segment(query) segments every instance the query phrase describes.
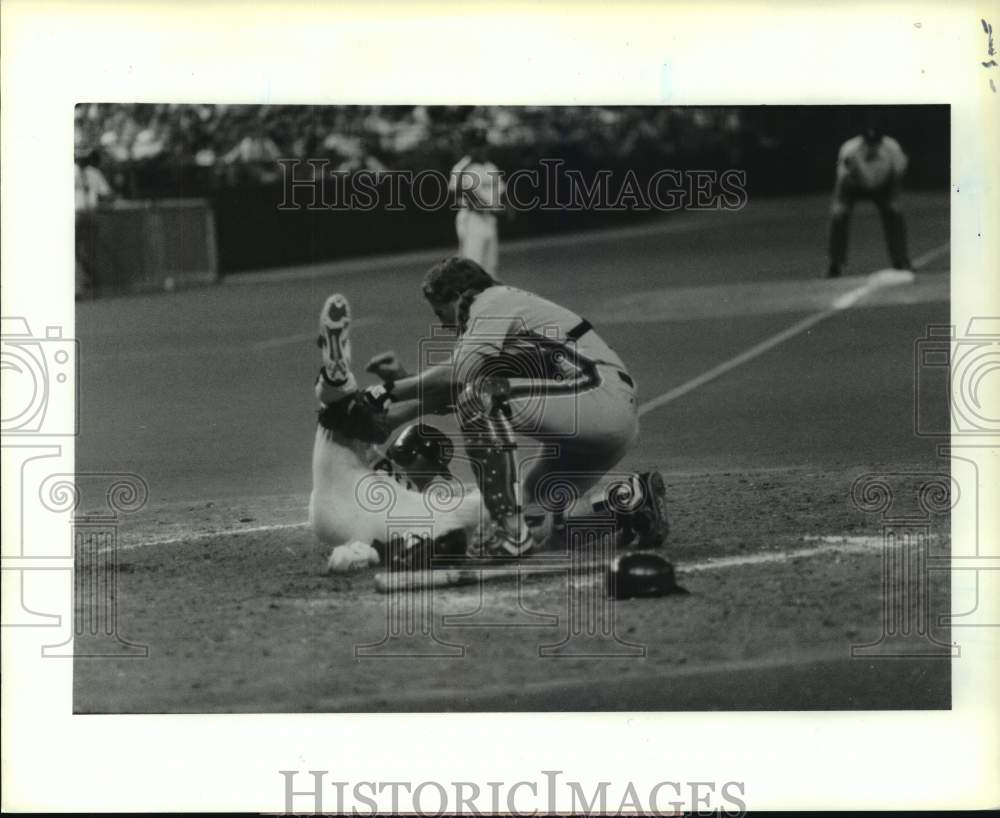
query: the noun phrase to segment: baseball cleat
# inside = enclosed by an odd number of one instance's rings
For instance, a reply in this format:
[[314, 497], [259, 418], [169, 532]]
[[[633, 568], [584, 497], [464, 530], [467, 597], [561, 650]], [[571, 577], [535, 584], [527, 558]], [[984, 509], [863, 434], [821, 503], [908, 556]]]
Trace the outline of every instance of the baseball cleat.
[[565, 516], [562, 512], [556, 512], [548, 513], [538, 507], [525, 512], [524, 518], [528, 533], [532, 540], [534, 549], [538, 551], [562, 551], [566, 549], [567, 541], [567, 530]]
[[495, 558], [504, 559], [517, 558], [529, 555], [535, 544], [527, 525], [519, 525], [519, 531], [512, 531], [505, 525], [501, 523], [491, 523], [478, 537], [474, 538], [466, 552], [468, 557], [476, 559], [490, 559]]
[[632, 474], [626, 479], [611, 484], [606, 488], [602, 497], [593, 503], [593, 510], [602, 515], [613, 514], [618, 532], [618, 547], [657, 548], [663, 544], [669, 531], [666, 506], [664, 481], [658, 470], [639, 474]]
[[336, 292], [327, 298], [320, 313], [318, 345], [321, 350], [324, 363], [317, 386], [317, 395], [322, 402], [327, 403], [339, 396], [357, 391], [357, 384], [351, 368], [351, 347], [350, 338], [351, 308], [345, 296]]
[[433, 561], [441, 559], [448, 561], [463, 557], [467, 547], [467, 537], [464, 530], [456, 529], [435, 538], [422, 533], [410, 532], [403, 534], [393, 534], [387, 544], [377, 540], [373, 545], [376, 551], [388, 569], [394, 571], [408, 571], [431, 570]]
[[662, 475], [658, 470], [639, 474], [639, 480], [643, 490], [643, 499], [633, 515], [632, 526], [638, 535], [637, 547], [641, 549], [657, 548], [663, 545], [669, 533], [664, 482]]

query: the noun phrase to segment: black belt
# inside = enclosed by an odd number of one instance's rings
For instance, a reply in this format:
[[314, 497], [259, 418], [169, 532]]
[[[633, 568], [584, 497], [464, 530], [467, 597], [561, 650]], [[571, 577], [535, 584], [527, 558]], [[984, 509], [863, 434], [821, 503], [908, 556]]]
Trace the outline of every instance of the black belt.
[[588, 332], [592, 330], [593, 328], [589, 321], [585, 320], [585, 319], [568, 331], [566, 335], [567, 340], [576, 341]]
[[[584, 319], [566, 333], [567, 340], [576, 341], [593, 329], [589, 321]], [[633, 379], [625, 372], [619, 369], [615, 369], [620, 379], [631, 388], [636, 388]]]

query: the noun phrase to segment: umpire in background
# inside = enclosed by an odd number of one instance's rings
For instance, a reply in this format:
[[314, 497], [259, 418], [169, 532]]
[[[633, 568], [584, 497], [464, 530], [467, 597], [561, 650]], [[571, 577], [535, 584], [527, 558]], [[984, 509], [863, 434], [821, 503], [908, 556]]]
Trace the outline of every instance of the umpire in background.
[[883, 134], [877, 125], [868, 124], [862, 134], [847, 140], [839, 149], [829, 232], [829, 277], [840, 276], [846, 258], [850, 215], [856, 202], [860, 200], [872, 200], [879, 212], [892, 265], [896, 269], [909, 270], [911, 266], [907, 246], [905, 222], [897, 201], [902, 179], [909, 161], [897, 141]]

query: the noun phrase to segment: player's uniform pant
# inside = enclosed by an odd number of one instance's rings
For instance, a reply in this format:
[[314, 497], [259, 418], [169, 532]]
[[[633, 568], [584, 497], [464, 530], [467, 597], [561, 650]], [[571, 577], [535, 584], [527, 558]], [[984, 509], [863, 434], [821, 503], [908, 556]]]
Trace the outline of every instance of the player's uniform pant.
[[[478, 478], [486, 504], [495, 519], [518, 517], [522, 511], [566, 512], [619, 463], [638, 436], [638, 415], [634, 381], [624, 370], [609, 364], [596, 364], [573, 379], [554, 380], [511, 378], [505, 413], [495, 413], [492, 419], [463, 425], [467, 453], [482, 464]], [[536, 439], [539, 449], [516, 447], [513, 435]]]
[[831, 264], [839, 268], [846, 261], [850, 216], [857, 201], [864, 200], [872, 201], [879, 212], [892, 265], [898, 269], [906, 269], [910, 266], [904, 217], [898, 206], [895, 186], [890, 185], [871, 191], [844, 183], [838, 183], [835, 188], [831, 211], [829, 235], [829, 258]]
[[543, 401], [530, 396], [511, 398], [512, 413], [515, 420], [521, 412], [525, 415], [524, 434], [556, 449], [558, 454], [531, 462], [522, 478], [525, 499], [530, 505], [543, 501], [550, 504], [560, 484], [574, 486], [576, 497], [581, 497], [621, 461], [638, 436], [638, 415], [634, 383], [628, 374], [612, 366], [598, 365], [597, 370], [599, 381], [596, 385], [569, 392], [552, 391]]
[[97, 283], [96, 279], [97, 243], [97, 227], [95, 213], [88, 211], [77, 211], [75, 224], [76, 296], [79, 297], [91, 294]]
[[495, 274], [498, 264], [498, 245], [497, 220], [494, 214], [475, 211], [464, 207], [456, 214], [456, 231], [459, 245], [458, 254], [475, 261], [490, 274]]

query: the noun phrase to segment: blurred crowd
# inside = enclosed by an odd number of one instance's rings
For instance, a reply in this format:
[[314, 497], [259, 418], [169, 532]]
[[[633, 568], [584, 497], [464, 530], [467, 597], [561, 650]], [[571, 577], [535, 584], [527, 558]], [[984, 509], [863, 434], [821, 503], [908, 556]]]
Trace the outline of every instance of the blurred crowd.
[[766, 139], [747, 125], [745, 109], [728, 108], [628, 107], [340, 106], [228, 105], [223, 104], [82, 104], [76, 107], [76, 154], [92, 157], [125, 195], [148, 195], [159, 179], [187, 174], [187, 186], [267, 183], [279, 180], [277, 158], [324, 159], [339, 170], [449, 168], [463, 151], [463, 141], [470, 132], [478, 133], [503, 166], [523, 165], [547, 156], [575, 158], [585, 163], [650, 164], [708, 152], [736, 163], [748, 145]]

